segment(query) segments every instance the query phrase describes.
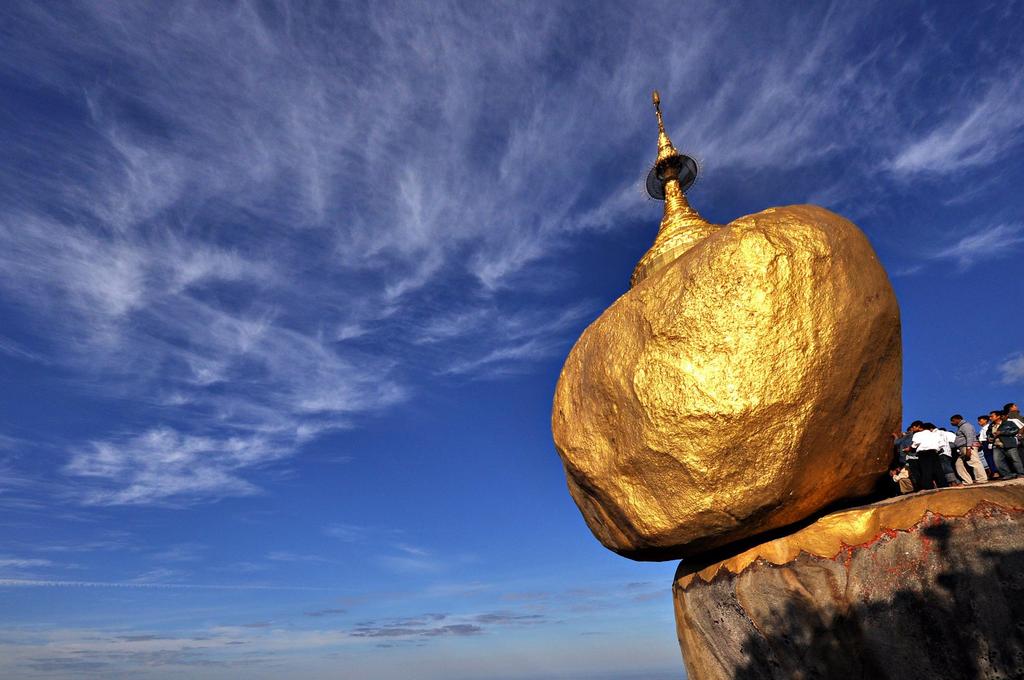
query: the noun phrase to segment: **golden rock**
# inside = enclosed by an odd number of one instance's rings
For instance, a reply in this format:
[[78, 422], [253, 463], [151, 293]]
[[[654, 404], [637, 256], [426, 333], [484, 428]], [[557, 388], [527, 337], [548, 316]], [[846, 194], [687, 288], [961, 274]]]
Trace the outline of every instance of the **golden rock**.
[[689, 204], [679, 185], [677, 154], [664, 132], [659, 110], [659, 153], [656, 167], [665, 184], [665, 211], [655, 243], [636, 266], [632, 287], [585, 330], [565, 362], [555, 393], [552, 421], [555, 443], [565, 467], [569, 489], [593, 533], [608, 548], [633, 559], [666, 559], [689, 556], [804, 519], [837, 500], [868, 494], [890, 461], [891, 432], [900, 426], [901, 352], [899, 310], [890, 282], [865, 236], [852, 223], [823, 208], [807, 205], [772, 208], [721, 226], [708, 223]]

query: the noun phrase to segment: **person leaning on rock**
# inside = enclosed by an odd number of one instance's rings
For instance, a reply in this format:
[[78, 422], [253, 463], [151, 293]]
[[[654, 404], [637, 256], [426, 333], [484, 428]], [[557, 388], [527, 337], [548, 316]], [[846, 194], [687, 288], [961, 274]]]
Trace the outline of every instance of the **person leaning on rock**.
[[[958, 413], [950, 417], [950, 423], [956, 430], [953, 445], [956, 453], [955, 464], [956, 474], [964, 484], [970, 484], [974, 482], [983, 483], [989, 480], [978, 454], [980, 447], [974, 426]], [[970, 466], [973, 476], [967, 472], [967, 466]]]
[[907, 455], [912, 452], [911, 445], [913, 433], [908, 426], [908, 430], [904, 432], [893, 432], [892, 434], [894, 441], [894, 453], [893, 462], [895, 466], [902, 467], [907, 466]]
[[1004, 412], [994, 410], [991, 414], [992, 422], [990, 429], [990, 436], [994, 436], [993, 444], [995, 461], [1000, 473], [1004, 479], [1011, 479], [1024, 473], [1024, 468], [1020, 456], [1017, 437], [1021, 429], [1019, 418], [1011, 419], [1006, 418]]
[[913, 437], [922, 430], [922, 421], [916, 420], [909, 425], [905, 438], [900, 440], [906, 444], [902, 449], [904, 456], [904, 462], [908, 470], [912, 483], [914, 489], [921, 490], [921, 470], [919, 456], [916, 448], [913, 442]]

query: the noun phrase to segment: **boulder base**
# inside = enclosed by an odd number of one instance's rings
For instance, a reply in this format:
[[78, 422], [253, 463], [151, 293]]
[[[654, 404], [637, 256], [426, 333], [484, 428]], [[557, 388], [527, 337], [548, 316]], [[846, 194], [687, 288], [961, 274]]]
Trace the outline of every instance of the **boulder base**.
[[805, 528], [715, 563], [682, 563], [673, 586], [679, 640], [690, 680], [759, 679], [903, 679], [1024, 678], [1024, 480], [923, 492], [828, 515]]

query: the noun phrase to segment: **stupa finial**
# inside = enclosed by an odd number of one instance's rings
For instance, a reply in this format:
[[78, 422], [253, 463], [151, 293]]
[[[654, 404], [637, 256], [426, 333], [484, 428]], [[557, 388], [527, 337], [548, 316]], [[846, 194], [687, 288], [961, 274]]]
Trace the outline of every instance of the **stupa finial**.
[[654, 106], [658, 124], [659, 135], [658, 138], [658, 153], [656, 165], [663, 165], [672, 158], [676, 158], [680, 155], [673, 145], [665, 130], [662, 114], [660, 106], [661, 102], [659, 92], [655, 89], [652, 95], [652, 99]]
[[684, 192], [695, 182], [699, 170], [697, 162], [691, 157], [678, 152], [665, 131], [660, 105], [661, 101], [658, 91], [654, 89], [652, 98], [658, 123], [658, 156], [646, 180], [647, 191], [651, 197], [665, 202], [663, 217], [655, 243], [641, 259], [633, 272], [631, 284], [636, 285], [650, 272], [677, 257], [698, 241], [709, 235], [716, 228], [689, 205]]
[[655, 89], [652, 93], [652, 100], [654, 105], [660, 133], [664, 132], [664, 128], [660, 104], [661, 104], [659, 91]]

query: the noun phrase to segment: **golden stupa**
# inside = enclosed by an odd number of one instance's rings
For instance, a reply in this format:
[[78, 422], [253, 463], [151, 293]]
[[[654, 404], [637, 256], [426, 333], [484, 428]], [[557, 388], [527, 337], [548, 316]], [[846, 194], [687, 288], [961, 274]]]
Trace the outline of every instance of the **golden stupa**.
[[869, 493], [890, 460], [891, 433], [900, 422], [901, 354], [899, 310], [890, 282], [864, 234], [854, 224], [821, 207], [806, 205], [773, 208], [718, 226], [705, 221], [689, 204], [679, 182], [680, 155], [665, 132], [658, 94], [654, 93], [659, 132], [656, 167], [665, 193], [664, 214], [655, 243], [637, 264], [630, 289], [585, 330], [567, 358], [555, 392], [552, 420], [554, 439], [566, 471], [569, 489], [594, 534], [608, 548], [635, 559], [664, 559], [692, 555], [801, 520], [836, 501]]

